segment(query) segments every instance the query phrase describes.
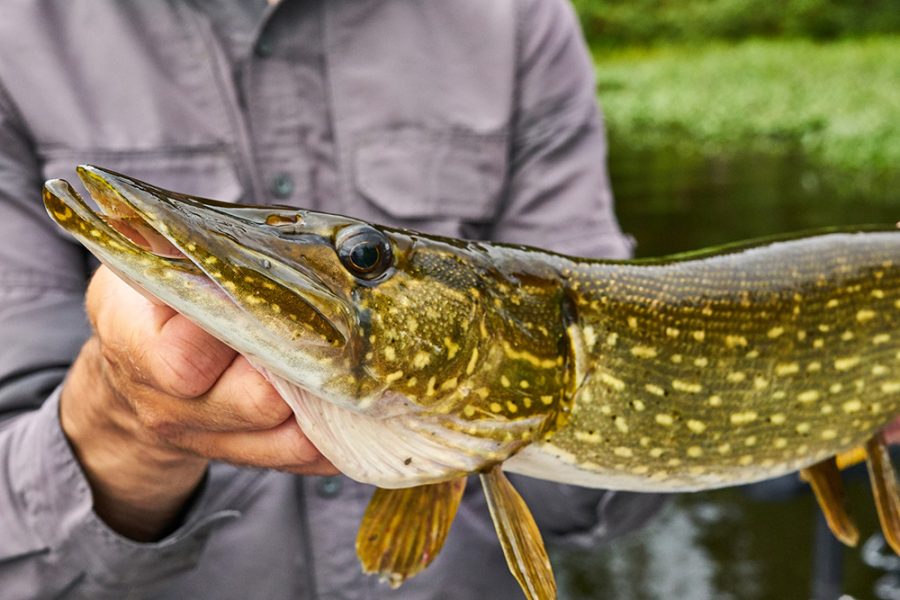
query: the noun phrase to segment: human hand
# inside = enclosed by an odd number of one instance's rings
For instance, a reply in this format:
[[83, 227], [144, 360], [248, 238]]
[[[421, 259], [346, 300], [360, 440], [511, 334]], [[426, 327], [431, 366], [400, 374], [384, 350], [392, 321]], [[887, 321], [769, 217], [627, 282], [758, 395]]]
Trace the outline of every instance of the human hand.
[[101, 267], [92, 280], [85, 301], [94, 332], [72, 367], [61, 394], [60, 420], [93, 489], [95, 511], [114, 529], [137, 540], [154, 540], [170, 529], [203, 476], [209, 459], [307, 474], [333, 474], [337, 471], [304, 436], [286, 403], [255, 369], [242, 357], [167, 306], [155, 304], [123, 282], [105, 267]]

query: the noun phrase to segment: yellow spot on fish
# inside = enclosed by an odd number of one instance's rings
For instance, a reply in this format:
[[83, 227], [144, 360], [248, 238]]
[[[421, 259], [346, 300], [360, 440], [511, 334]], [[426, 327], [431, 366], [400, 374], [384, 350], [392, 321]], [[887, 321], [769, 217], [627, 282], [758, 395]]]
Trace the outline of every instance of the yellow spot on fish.
[[597, 340], [597, 336], [593, 327], [591, 326], [586, 326], [582, 331], [585, 342], [590, 350], [595, 347]]
[[629, 429], [627, 422], [623, 417], [619, 416], [614, 419], [614, 423], [617, 429], [623, 433], [628, 433]]
[[502, 409], [502, 406], [497, 402], [491, 402], [489, 406], [491, 412], [496, 413], [500, 413]]
[[670, 426], [674, 423], [674, 419], [671, 415], [662, 413], [656, 415], [655, 418], [656, 422], [661, 425]]
[[606, 339], [606, 344], [612, 347], [616, 346], [618, 338], [618, 334], [613, 332], [608, 335]]
[[431, 356], [428, 352], [420, 351], [416, 353], [413, 359], [413, 366], [416, 368], [421, 369], [429, 365], [431, 361]]
[[623, 381], [605, 372], [600, 374], [600, 379], [612, 388], [616, 390], [621, 391], [625, 389], [626, 385]]
[[388, 361], [392, 361], [396, 360], [396, 353], [395, 349], [391, 346], [384, 347], [384, 353], [385, 357]]
[[520, 388], [524, 389], [528, 389], [530, 385], [528, 381], [523, 379], [524, 380], [520, 380], [519, 384]]
[[589, 443], [599, 443], [602, 439], [599, 433], [595, 432], [575, 431], [575, 437], [577, 440]]
[[722, 400], [720, 396], [718, 395], [714, 395], [709, 397], [708, 401], [707, 401], [710, 406], [717, 407], [722, 405]]
[[705, 331], [703, 330], [697, 330], [692, 333], [692, 334], [695, 340], [699, 342], [700, 342], [704, 341], [705, 337]]
[[747, 446], [752, 446], [756, 444], [758, 440], [757, 436], [753, 435], [746, 437], [743, 443]]
[[490, 393], [490, 389], [486, 387], [482, 387], [475, 390], [475, 394], [479, 396], [480, 398], [485, 399], [489, 397]]
[[409, 378], [406, 383], [407, 387], [414, 387], [417, 383], [417, 379], [414, 375], [414, 377]]
[[617, 447], [613, 450], [615, 455], [622, 457], [633, 457], [633, 452], [630, 448], [626, 447]]
[[702, 368], [707, 366], [709, 362], [707, 358], [703, 357], [699, 357], [694, 360], [694, 365]]
[[465, 416], [470, 417], [474, 416], [474, 415], [476, 411], [475, 407], [471, 405], [466, 405], [464, 408], [464, 412]]
[[777, 326], [772, 328], [767, 332], [767, 336], [774, 339], [780, 336], [784, 333], [784, 327]]
[[753, 387], [757, 390], [761, 390], [767, 388], [769, 384], [768, 380], [760, 376], [755, 376], [753, 382]]
[[435, 393], [436, 376], [432, 376], [427, 382], [426, 391], [426, 396], [433, 396]]
[[740, 457], [738, 461], [740, 465], [745, 466], [747, 466], [753, 463], [754, 459], [752, 455], [745, 455]]
[[822, 439], [829, 440], [833, 439], [837, 437], [837, 432], [833, 429], [826, 429], [822, 431], [821, 435]]
[[797, 425], [795, 429], [798, 434], [805, 434], [809, 433], [811, 429], [811, 425], [805, 422]]
[[402, 378], [404, 374], [402, 370], [398, 370], [389, 374], [385, 376], [385, 381], [389, 384]]
[[827, 324], [821, 324], [816, 328], [821, 332], [826, 333], [830, 331], [831, 327]]
[[672, 386], [675, 390], [684, 392], [689, 393], [698, 393], [702, 391], [702, 385], [698, 383], [692, 382], [687, 382], [680, 380], [672, 380]]
[[473, 350], [469, 361], [467, 365], [466, 372], [467, 375], [471, 375], [474, 371], [478, 360], [479, 352], [476, 346]]
[[642, 412], [646, 407], [644, 403], [640, 400], [634, 400], [632, 403], [632, 407], [633, 407], [635, 411]]
[[665, 392], [663, 388], [657, 385], [653, 384], [645, 384], [645, 390], [655, 395], [660, 396], [664, 396]]
[[755, 349], [748, 351], [745, 356], [746, 358], [750, 359], [754, 359], [759, 357], [759, 351]]
[[501, 375], [500, 379], [501, 385], [505, 388], [506, 388], [510, 387], [511, 383], [510, 381], [505, 375]]
[[445, 391], [456, 388], [458, 384], [458, 377], [453, 377], [446, 380], [441, 384], [440, 389]]
[[735, 383], [743, 382], [746, 378], [746, 374], [743, 372], [738, 371], [734, 372], [730, 372], [727, 376], [727, 380], [730, 382]]
[[665, 331], [666, 335], [674, 338], [679, 336], [680, 334], [680, 330], [676, 328], [672, 327], [667, 327]]
[[656, 349], [651, 347], [638, 345], [631, 348], [631, 354], [636, 357], [641, 358], [654, 358], [658, 355]]
[[659, 458], [664, 452], [663, 448], [656, 447], [649, 450], [649, 455], [654, 458]]
[[681, 354], [673, 354], [671, 357], [671, 361], [676, 364], [680, 364], [682, 362], [682, 358], [683, 358]]
[[820, 412], [823, 414], [830, 414], [833, 412], [833, 408], [830, 404], [826, 404], [821, 406]]
[[881, 345], [879, 344], [887, 343], [891, 338], [890, 334], [884, 333], [876, 335], [872, 338], [872, 343], [876, 345]]
[[860, 309], [856, 314], [856, 318], [859, 322], [863, 323], [873, 319], [876, 315], [875, 311], [868, 309]]
[[730, 419], [732, 424], [739, 425], [749, 423], [757, 419], [758, 415], [756, 411], [744, 411], [746, 412], [735, 413], [731, 415]]
[[707, 429], [707, 425], [703, 422], [698, 420], [692, 420], [687, 420], [687, 425], [690, 430], [697, 434], [703, 433]]
[[553, 401], [553, 396], [549, 395], [543, 395], [539, 397], [543, 405], [550, 405]]
[[725, 340], [726, 346], [730, 348], [739, 347], [745, 347], [749, 344], [745, 336], [739, 335], [726, 335]]
[[518, 407], [516, 404], [511, 401], [506, 401], [506, 405], [508, 412], [512, 413], [516, 413], [518, 411]]
[[680, 465], [681, 465], [682, 461], [677, 458], [673, 458], [668, 460], [666, 464], [669, 466], [676, 467]]
[[797, 398], [799, 402], [804, 403], [809, 403], [814, 402], [819, 399], [820, 393], [816, 390], [807, 390], [798, 394]]
[[638, 323], [636, 317], [630, 316], [627, 319], [627, 321], [629, 328], [633, 329], [637, 329], [638, 325]]
[[871, 372], [873, 376], [879, 376], [887, 374], [889, 370], [886, 366], [877, 364], [872, 367]]
[[777, 413], [772, 415], [769, 419], [771, 423], [778, 425], [783, 424], [786, 420], [785, 415], [781, 413]]
[[806, 370], [809, 372], [816, 372], [821, 371], [822, 367], [822, 366], [821, 362], [817, 361], [812, 361], [812, 362], [808, 364]]
[[783, 438], [776, 438], [773, 443], [773, 446], [780, 449], [786, 447], [788, 442], [787, 443], [787, 439]]
[[784, 376], [794, 374], [799, 371], [799, 365], [795, 361], [790, 363], [780, 363], [775, 366], [775, 374], [779, 376]]
[[444, 343], [448, 350], [448, 359], [453, 359], [457, 353], [460, 348], [459, 344], [455, 343], [453, 340], [448, 337], [444, 337]]
[[694, 458], [702, 456], [703, 452], [702, 448], [698, 446], [692, 446], [687, 449], [687, 455]]
[[856, 366], [860, 361], [859, 356], [851, 356], [834, 360], [834, 365], [835, 369], [840, 370], [848, 370]]
[[881, 391], [885, 393], [895, 393], [900, 392], [900, 382], [893, 381], [883, 383], [880, 387]]
[[218, 259], [214, 256], [212, 255], [208, 255], [203, 261], [204, 263], [208, 265], [212, 265], [218, 262]]
[[696, 465], [695, 466], [691, 466], [688, 470], [690, 474], [695, 475], [701, 475], [705, 473], [706, 472], [706, 468], [702, 466]]
[[853, 339], [855, 337], [853, 332], [849, 330], [846, 331], [841, 334], [841, 339], [844, 341], [849, 341]]
[[839, 300], [835, 298], [834, 298], [830, 300], [825, 304], [825, 307], [830, 309], [833, 308], [837, 307], [839, 304]]
[[717, 451], [721, 454], [726, 454], [730, 452], [731, 450], [731, 444], [729, 443], [722, 443], [724, 444], [720, 444], [717, 448]]

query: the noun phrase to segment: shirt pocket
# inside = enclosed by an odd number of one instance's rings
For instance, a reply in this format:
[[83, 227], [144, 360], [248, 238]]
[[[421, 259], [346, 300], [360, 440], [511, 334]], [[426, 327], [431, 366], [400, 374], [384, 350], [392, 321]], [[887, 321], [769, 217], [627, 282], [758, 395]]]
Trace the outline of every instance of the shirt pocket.
[[498, 211], [506, 178], [508, 149], [506, 133], [485, 134], [456, 130], [434, 130], [423, 128], [405, 127], [366, 133], [357, 140], [354, 159], [354, 182], [358, 195], [393, 220], [401, 222], [446, 221], [468, 222], [477, 224], [490, 222]]
[[75, 167], [80, 164], [90, 164], [123, 174], [171, 191], [229, 202], [240, 202], [245, 192], [234, 163], [224, 147], [216, 146], [205, 146], [173, 149], [145, 150], [97, 150], [53, 149], [42, 152], [43, 162], [43, 175], [45, 179], [62, 178], [73, 184], [82, 194], [86, 193], [77, 177]]

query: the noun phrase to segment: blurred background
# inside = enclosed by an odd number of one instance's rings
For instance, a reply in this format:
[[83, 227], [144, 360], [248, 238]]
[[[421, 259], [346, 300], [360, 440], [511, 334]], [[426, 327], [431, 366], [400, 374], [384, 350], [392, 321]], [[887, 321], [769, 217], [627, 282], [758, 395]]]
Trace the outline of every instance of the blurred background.
[[[599, 98], [605, 113], [610, 143], [609, 165], [621, 226], [636, 239], [638, 256], [654, 256], [772, 234], [826, 226], [900, 222], [900, 0], [574, 0], [596, 63]], [[877, 534], [877, 519], [863, 468], [846, 473], [851, 511], [862, 531], [860, 548], [842, 549], [825, 533], [811, 494], [793, 476], [762, 486], [679, 496], [649, 529], [596, 552], [561, 552], [554, 556], [564, 599], [791, 599], [814, 598], [900, 599], [900, 560], [884, 552]]]

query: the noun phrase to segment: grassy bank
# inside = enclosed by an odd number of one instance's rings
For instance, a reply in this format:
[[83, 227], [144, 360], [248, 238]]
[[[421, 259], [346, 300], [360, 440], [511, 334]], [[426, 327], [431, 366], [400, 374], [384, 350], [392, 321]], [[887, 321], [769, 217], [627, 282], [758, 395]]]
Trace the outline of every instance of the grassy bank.
[[622, 142], [632, 146], [675, 145], [686, 151], [726, 153], [737, 148], [770, 151], [797, 151], [837, 169], [880, 180], [900, 178], [900, 36], [846, 40], [823, 45], [803, 40], [750, 40], [731, 45], [712, 43], [698, 46], [668, 46], [639, 49], [599, 50], [595, 53], [599, 95], [605, 111], [613, 147]]

